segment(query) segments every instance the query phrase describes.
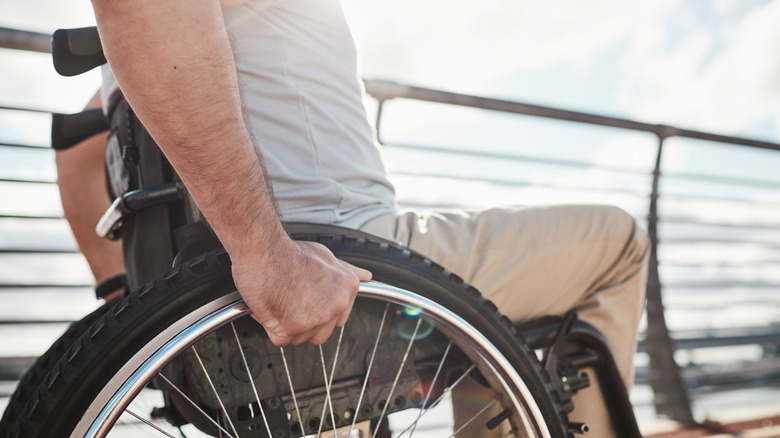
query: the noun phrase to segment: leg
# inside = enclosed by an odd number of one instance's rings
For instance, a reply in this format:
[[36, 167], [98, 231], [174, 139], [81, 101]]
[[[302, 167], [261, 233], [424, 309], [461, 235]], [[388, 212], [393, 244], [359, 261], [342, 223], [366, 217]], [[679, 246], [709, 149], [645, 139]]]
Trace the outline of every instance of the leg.
[[[635, 349], [638, 324], [643, 310], [648, 240], [629, 215], [617, 208], [590, 206], [562, 206], [545, 208], [519, 208], [493, 209], [480, 212], [458, 212], [442, 214], [408, 212], [397, 217], [385, 216], [368, 223], [361, 230], [405, 244], [436, 261], [472, 284], [497, 305], [505, 315], [516, 321], [577, 309], [581, 318], [602, 331], [609, 341], [623, 378], [629, 388], [633, 379], [632, 359]], [[589, 413], [589, 421], [596, 430], [606, 417], [602, 407], [600, 413]], [[576, 406], [597, 406], [601, 404], [575, 400]], [[572, 418], [583, 419], [576, 411]], [[603, 436], [597, 429], [594, 435]]]
[[[106, 185], [104, 169], [106, 142], [106, 133], [95, 135], [68, 149], [56, 152], [56, 163], [58, 175], [58, 182], [65, 217], [68, 221], [80, 250], [84, 255], [97, 282], [124, 270], [123, 258], [120, 243], [107, 240], [95, 235], [95, 226], [102, 215], [110, 205], [105, 189]], [[99, 106], [99, 95], [96, 94], [86, 107], [90, 109]], [[112, 298], [116, 293], [105, 298]]]

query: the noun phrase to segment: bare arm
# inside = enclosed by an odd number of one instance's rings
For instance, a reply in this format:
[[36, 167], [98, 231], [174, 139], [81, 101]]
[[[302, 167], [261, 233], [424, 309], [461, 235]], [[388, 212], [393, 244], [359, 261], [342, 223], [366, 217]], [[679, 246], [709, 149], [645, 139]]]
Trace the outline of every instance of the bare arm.
[[243, 119], [235, 67], [218, 0], [92, 0], [107, 59], [126, 98], [173, 165], [231, 256], [236, 284], [255, 317], [268, 331], [272, 341], [278, 344], [325, 341], [335, 326], [346, 321], [360, 280], [370, 279], [370, 274], [339, 261], [323, 247], [291, 241], [281, 226], [258, 158]]
[[[107, 132], [103, 132], [95, 135], [68, 149], [55, 152], [58, 177], [58, 186], [65, 216], [69, 223], [80, 250], [84, 255], [97, 282], [125, 270], [120, 243], [98, 237], [95, 231], [95, 225], [110, 204], [106, 191], [104, 170], [106, 139]], [[95, 108], [100, 106], [99, 94], [96, 94], [86, 108]], [[109, 300], [113, 295], [104, 297]]]

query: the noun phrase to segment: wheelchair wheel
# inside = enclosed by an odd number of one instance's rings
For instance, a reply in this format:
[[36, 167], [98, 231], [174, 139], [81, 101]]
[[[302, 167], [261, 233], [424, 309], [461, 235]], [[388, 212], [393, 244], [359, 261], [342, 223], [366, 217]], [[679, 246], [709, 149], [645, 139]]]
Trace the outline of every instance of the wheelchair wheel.
[[20, 379], [14, 392], [11, 396], [0, 420], [0, 437], [8, 436], [16, 421], [30, 397], [42, 382], [47, 374], [75, 341], [79, 339], [84, 332], [114, 304], [114, 302], [104, 303], [104, 304], [80, 320], [72, 323], [67, 329], [48, 350], [39, 357]]
[[[319, 241], [344, 260], [373, 271], [375, 283], [363, 284], [349, 322], [322, 347], [307, 345], [279, 349], [270, 344], [262, 328], [251, 319], [232, 282], [229, 259], [225, 252], [215, 252], [191, 260], [121, 301], [95, 324], [68, 350], [28, 403], [11, 436], [120, 436], [129, 429], [134, 436], [143, 428], [152, 435], [175, 436], [187, 428], [186, 435], [285, 437], [294, 436], [484, 436], [490, 428], [504, 436], [566, 436], [566, 415], [550, 396], [534, 354], [517, 339], [510, 323], [472, 288], [430, 261], [403, 248], [359, 238], [320, 234], [302, 234], [295, 238]], [[467, 380], [477, 396], [458, 394]]]

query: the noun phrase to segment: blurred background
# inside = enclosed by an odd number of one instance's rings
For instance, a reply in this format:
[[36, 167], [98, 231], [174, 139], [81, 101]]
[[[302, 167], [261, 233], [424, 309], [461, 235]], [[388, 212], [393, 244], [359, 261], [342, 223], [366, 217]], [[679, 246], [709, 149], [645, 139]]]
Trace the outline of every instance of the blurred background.
[[[709, 421], [729, 424], [758, 419], [744, 426], [770, 435], [780, 416], [780, 144], [780, 1], [753, 0], [565, 1], [537, 2], [514, 0], [471, 2], [460, 0], [342, 0], [354, 36], [369, 95], [365, 102], [373, 119], [381, 112], [379, 135], [393, 180], [403, 206], [474, 207], [502, 204], [615, 203], [633, 214], [657, 239], [659, 277], [636, 362], [639, 381], [631, 396], [643, 431], [649, 434], [677, 428], [670, 418], [689, 424]], [[46, 53], [0, 48], [0, 379], [0, 411], [20, 371], [63, 331], [66, 323], [96, 307], [91, 288], [93, 280], [61, 216], [52, 151], [48, 150], [50, 112], [78, 112], [101, 83], [97, 71], [70, 79], [56, 75]], [[94, 25], [90, 2], [70, 0], [4, 0], [0, 5], [2, 41], [14, 41], [10, 29], [49, 34], [56, 29]], [[465, 99], [467, 106], [448, 103], [463, 94], [485, 99]]]

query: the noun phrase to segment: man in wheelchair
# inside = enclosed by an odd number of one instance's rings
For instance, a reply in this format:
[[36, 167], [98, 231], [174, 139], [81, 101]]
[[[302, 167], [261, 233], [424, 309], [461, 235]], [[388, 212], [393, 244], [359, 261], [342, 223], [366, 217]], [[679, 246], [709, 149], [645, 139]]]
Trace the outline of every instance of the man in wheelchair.
[[[372, 273], [340, 260], [319, 243], [291, 240], [282, 221], [332, 224], [365, 232], [416, 250], [472, 284], [514, 322], [573, 311], [605, 335], [626, 387], [631, 387], [638, 326], [643, 310], [648, 239], [631, 216], [614, 207], [600, 206], [503, 207], [479, 211], [399, 211], [363, 106], [354, 46], [338, 0], [222, 0], [117, 1], [93, 0], [100, 36], [111, 73], [106, 74], [101, 96], [105, 113], [137, 117], [166, 156], [230, 256], [234, 281], [254, 317], [266, 330], [273, 345], [323, 344], [348, 319], [360, 282], [370, 280]], [[120, 247], [94, 236], [94, 224], [107, 206], [104, 196], [82, 196], [102, 186], [106, 138], [98, 135], [79, 147], [56, 155], [65, 213], [98, 282], [125, 270]], [[590, 423], [593, 436], [610, 436], [609, 416], [595, 392], [578, 393], [571, 419]], [[119, 89], [132, 110], [121, 106]], [[123, 155], [121, 142], [116, 140], [116, 155]]]

